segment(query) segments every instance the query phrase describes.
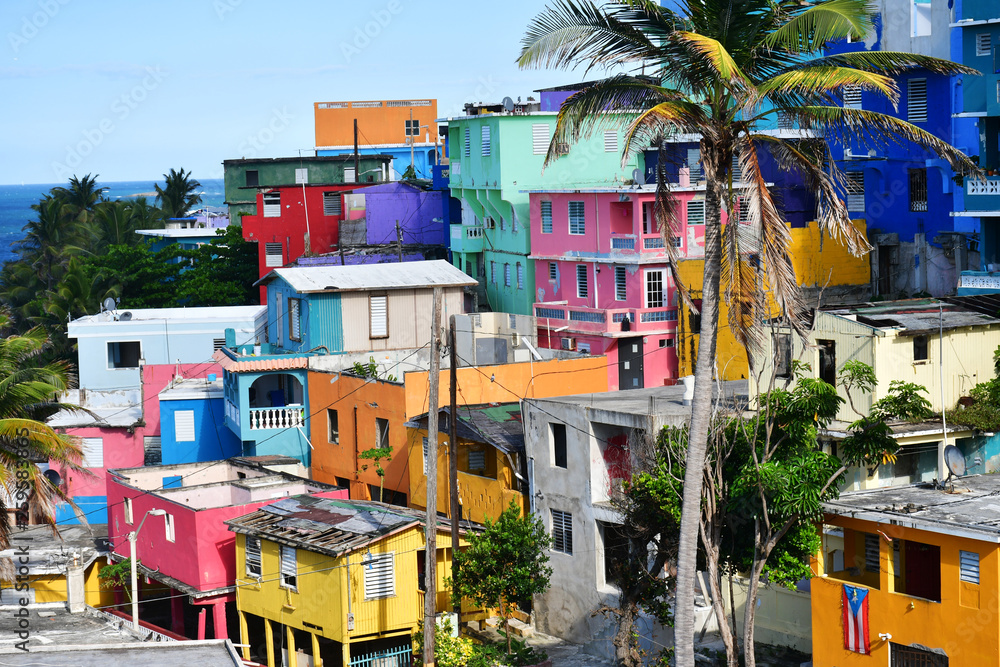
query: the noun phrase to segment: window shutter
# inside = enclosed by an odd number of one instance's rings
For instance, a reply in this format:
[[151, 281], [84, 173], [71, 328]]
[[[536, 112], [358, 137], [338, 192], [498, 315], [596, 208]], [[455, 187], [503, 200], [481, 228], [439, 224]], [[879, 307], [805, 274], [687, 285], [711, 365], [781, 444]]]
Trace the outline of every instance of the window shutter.
[[550, 129], [548, 124], [532, 124], [532, 142], [533, 154], [538, 155], [546, 155], [550, 141]]
[[553, 229], [552, 214], [552, 201], [540, 201], [541, 223], [541, 232], [547, 234], [552, 233]]
[[491, 155], [491, 139], [490, 126], [484, 124], [481, 128], [481, 155], [485, 157]]
[[687, 225], [705, 225], [705, 204], [704, 200], [694, 200], [686, 202]]
[[289, 336], [292, 340], [301, 341], [301, 327], [300, 304], [300, 300], [295, 298], [288, 298], [289, 312]]
[[342, 209], [340, 195], [338, 192], [323, 192], [323, 212], [324, 216], [336, 216], [341, 215]]
[[265, 243], [265, 267], [283, 267], [283, 250], [281, 242], [275, 243]]
[[509, 263], [504, 263], [504, 286], [509, 287], [511, 286], [511, 271]]
[[344, 167], [344, 183], [355, 183], [357, 176], [356, 169], [353, 167]]
[[737, 197], [737, 221], [741, 224], [749, 224], [750, 220], [750, 213], [749, 198], [745, 197]]
[[733, 182], [743, 181], [742, 169], [740, 163], [739, 155], [733, 155], [731, 168], [732, 178]]
[[524, 267], [521, 263], [517, 263], [516, 268], [516, 285], [517, 289], [524, 289]]
[[862, 171], [849, 171], [845, 173], [846, 181], [845, 183], [847, 195], [847, 205], [848, 211], [852, 211], [861, 212], [865, 211], [864, 175]]
[[991, 56], [991, 33], [978, 33], [976, 36], [976, 56], [978, 57]]
[[569, 233], [575, 235], [581, 235], [585, 234], [586, 227], [585, 216], [585, 206], [583, 201], [572, 201], [568, 203], [569, 229]]
[[468, 466], [470, 470], [481, 471], [486, 469], [485, 451], [479, 450], [481, 451], [470, 451], [468, 455]]
[[960, 580], [966, 582], [976, 584], [980, 584], [980, 556], [977, 552], [960, 551]]
[[464, 157], [471, 157], [471, 129], [467, 126], [464, 131], [464, 138], [465, 142], [464, 147]]
[[555, 282], [558, 278], [558, 270], [556, 262], [549, 262], [549, 279]]
[[700, 149], [687, 149], [687, 160], [686, 160], [690, 175], [690, 180], [693, 182], [701, 180]]
[[288, 587], [295, 588], [297, 584], [297, 572], [296, 549], [282, 545], [280, 548], [280, 571], [282, 584]]
[[555, 510], [551, 510], [552, 520], [552, 529], [553, 549], [568, 554], [572, 555], [572, 513]]
[[626, 269], [625, 267], [615, 267], [615, 298], [619, 301], [625, 301], [627, 297], [626, 282], [627, 278]]
[[213, 352], [221, 349], [225, 347], [225, 338], [213, 338]]
[[862, 90], [860, 86], [854, 85], [848, 85], [843, 88], [843, 94], [844, 108], [862, 109]]
[[388, 337], [387, 314], [387, 295], [370, 296], [370, 338]]
[[97, 437], [81, 438], [81, 447], [83, 455], [82, 464], [85, 468], [104, 468], [103, 438]]
[[868, 572], [878, 572], [880, 569], [880, 559], [879, 536], [875, 534], [865, 533], [865, 570]]
[[245, 536], [245, 549], [246, 573], [248, 576], [261, 577], [262, 573], [261, 564], [261, 546], [259, 538], [249, 536]]
[[295, 168], [295, 184], [308, 184], [308, 168]]
[[907, 121], [913, 123], [921, 123], [927, 121], [927, 80], [923, 78], [918, 79], [910, 79], [907, 88]]
[[606, 130], [604, 133], [604, 151], [607, 152], [618, 153], [618, 135], [616, 130]]
[[159, 465], [162, 461], [161, 436], [144, 436], [144, 465]]
[[423, 436], [422, 441], [423, 469], [425, 476], [427, 472], [428, 452], [428, 438]]
[[195, 435], [194, 410], [181, 410], [174, 413], [175, 431], [175, 437], [177, 442], [192, 442], [196, 440]]
[[577, 279], [577, 296], [580, 298], [587, 298], [589, 293], [588, 286], [588, 269], [587, 265], [577, 265], [576, 269]]
[[385, 554], [372, 555], [370, 559], [363, 560], [364, 576], [365, 599], [375, 599], [395, 596], [394, 579], [394, 553]]
[[281, 213], [281, 197], [280, 192], [271, 192], [263, 194], [263, 217], [280, 217]]

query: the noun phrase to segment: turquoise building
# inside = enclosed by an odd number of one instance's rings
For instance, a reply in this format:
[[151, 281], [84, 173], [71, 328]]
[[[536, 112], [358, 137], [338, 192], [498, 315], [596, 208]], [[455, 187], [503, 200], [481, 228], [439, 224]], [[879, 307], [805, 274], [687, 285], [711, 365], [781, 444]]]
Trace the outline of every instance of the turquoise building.
[[[528, 192], [547, 189], [570, 190], [577, 188], [616, 187], [632, 184], [638, 168], [641, 181], [642, 155], [631, 156], [622, 164], [623, 133], [631, 117], [624, 115], [609, 115], [605, 124], [570, 146], [563, 146], [563, 155], [545, 167], [544, 162], [556, 123], [557, 113], [539, 111], [501, 112], [438, 119], [439, 124], [447, 122], [451, 195], [462, 203], [462, 223], [453, 220], [450, 226], [450, 244], [454, 265], [479, 280], [479, 305], [498, 312], [529, 314], [536, 299], [534, 263], [528, 260], [531, 236]], [[595, 241], [602, 232], [600, 220], [595, 220], [593, 232]], [[468, 111], [480, 110], [470, 105]]]

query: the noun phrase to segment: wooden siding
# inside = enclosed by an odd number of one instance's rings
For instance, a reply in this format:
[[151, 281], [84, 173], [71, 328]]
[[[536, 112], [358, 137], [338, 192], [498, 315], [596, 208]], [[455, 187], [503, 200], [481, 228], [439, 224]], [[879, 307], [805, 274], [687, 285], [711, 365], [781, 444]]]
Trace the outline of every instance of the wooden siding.
[[303, 330], [306, 334], [306, 342], [311, 346], [307, 349], [312, 349], [319, 345], [325, 345], [331, 353], [343, 352], [344, 348], [344, 328], [341, 307], [341, 294], [314, 294], [307, 297], [308, 306], [303, 310], [307, 312], [307, 318], [303, 325]]

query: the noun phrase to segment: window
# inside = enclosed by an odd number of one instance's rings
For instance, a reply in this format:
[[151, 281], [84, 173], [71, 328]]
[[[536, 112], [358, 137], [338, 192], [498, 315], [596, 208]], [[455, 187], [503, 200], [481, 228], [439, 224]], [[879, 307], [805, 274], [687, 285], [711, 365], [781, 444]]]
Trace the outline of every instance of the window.
[[280, 217], [281, 213], [281, 196], [280, 192], [269, 192], [263, 194], [263, 217]]
[[504, 263], [504, 287], [511, 287], [511, 271], [509, 263]]
[[280, 586], [284, 588], [297, 589], [297, 570], [296, 549], [281, 544], [280, 549]]
[[468, 453], [468, 467], [469, 471], [482, 472], [486, 471], [486, 451], [481, 449], [479, 450], [470, 450]]
[[913, 360], [915, 361], [928, 360], [928, 337], [925, 335], [918, 335], [913, 337]]
[[506, 230], [506, 223], [505, 218], [501, 217], [500, 220], [500, 227], [501, 231], [502, 231]]
[[532, 152], [536, 155], [544, 155], [547, 153], [550, 141], [550, 129], [548, 124], [532, 124]]
[[927, 80], [924, 78], [915, 78], [909, 80], [907, 87], [907, 121], [911, 123], [920, 123], [927, 122]]
[[659, 339], [659, 348], [670, 348], [674, 347], [674, 339], [670, 338], [665, 339]]
[[580, 298], [587, 298], [589, 293], [588, 278], [588, 269], [587, 265], [576, 265], [577, 291], [577, 296]]
[[213, 338], [213, 352], [221, 349], [226, 347], [225, 338]]
[[179, 410], [174, 413], [175, 440], [178, 442], [193, 442], [196, 440], [194, 410]]
[[339, 418], [338, 411], [334, 409], [327, 409], [328, 423], [328, 442], [332, 444], [339, 444]]
[[552, 214], [552, 201], [540, 201], [541, 221], [541, 233], [550, 234], [553, 232]]
[[567, 453], [567, 438], [566, 425], [561, 423], [550, 423], [553, 449], [553, 464], [557, 467], [568, 468]]
[[119, 369], [138, 368], [141, 355], [141, 345], [139, 341], [118, 341], [107, 343], [108, 363], [108, 368]]
[[259, 578], [262, 576], [261, 549], [261, 544], [259, 538], [250, 536], [245, 536], [245, 567], [247, 576]]
[[909, 183], [910, 212], [928, 212], [927, 168], [908, 169]]
[[295, 168], [295, 184], [308, 184], [308, 168]]
[[662, 270], [647, 270], [645, 276], [646, 292], [645, 296], [646, 308], [661, 308], [665, 306], [665, 302], [664, 295], [665, 291], [664, 286], [664, 276]]
[[586, 233], [585, 212], [584, 202], [580, 201], [572, 201], [568, 203], [569, 233], [573, 235], [582, 235]]
[[816, 342], [819, 349], [819, 362], [818, 366], [819, 372], [819, 379], [831, 385], [836, 385], [836, 377], [837, 373], [836, 360], [836, 343], [832, 340], [824, 340], [818, 339]]
[[464, 130], [464, 157], [471, 157], [471, 130], [468, 126]]
[[387, 306], [387, 295], [372, 295], [369, 297], [370, 311], [370, 338], [388, 338]]
[[628, 567], [629, 559], [629, 541], [627, 535], [622, 526], [614, 524], [597, 521], [603, 541], [604, 580], [606, 584], [620, 586], [624, 568]]
[[283, 266], [283, 248], [281, 242], [277, 242], [273, 243], [265, 243], [265, 267], [279, 267]]
[[259, 175], [258, 170], [247, 170], [245, 173], [245, 185], [248, 187], [257, 187], [259, 184]]
[[491, 260], [490, 265], [490, 280], [492, 284], [496, 284], [496, 262]]
[[604, 133], [604, 152], [618, 153], [618, 135], [616, 130], [606, 130]]
[[323, 216], [338, 216], [342, 214], [342, 208], [341, 204], [340, 193], [336, 192], [323, 192]]
[[517, 289], [522, 290], [524, 289], [524, 267], [519, 261], [516, 265], [516, 285]]
[[704, 200], [693, 200], [687, 202], [686, 206], [687, 220], [688, 225], [705, 225], [705, 204]]
[[742, 168], [740, 162], [740, 158], [738, 154], [734, 154], [732, 158], [731, 167], [732, 182], [743, 181]]
[[491, 135], [490, 126], [484, 124], [481, 128], [481, 156], [487, 157], [491, 155]]
[[301, 306], [300, 299], [294, 298], [288, 298], [289, 338], [295, 341], [301, 341]]
[[393, 597], [395, 595], [394, 582], [394, 553], [367, 556], [363, 557], [365, 600]]
[[880, 554], [879, 535], [870, 533], [864, 533], [864, 545], [865, 571], [872, 573], [880, 572]]
[[615, 267], [615, 297], [617, 301], [625, 301], [627, 298], [626, 282], [627, 276], [627, 271], [625, 267], [617, 266], [619, 267]]
[[932, 7], [931, 0], [911, 0], [911, 37], [932, 36]]
[[785, 378], [791, 377], [791, 334], [776, 333], [772, 335], [775, 373], [776, 377]]
[[404, 136], [419, 136], [420, 121], [417, 119], [410, 120], [409, 118], [404, 121]]
[[573, 551], [572, 536], [572, 513], [551, 509], [552, 525], [552, 546], [553, 550], [572, 555]]
[[171, 542], [175, 542], [175, 535], [174, 516], [168, 513], [164, 515], [165, 525], [165, 536], [167, 541]]
[[991, 39], [991, 33], [977, 33], [975, 42], [976, 46], [976, 57], [987, 57], [991, 55], [992, 48]]
[[843, 87], [843, 94], [844, 108], [861, 109], [862, 107], [862, 90], [860, 86], [856, 85], [848, 85]]
[[847, 171], [845, 174], [845, 185], [847, 197], [846, 203], [848, 211], [861, 212], [865, 211], [864, 171]]
[[740, 224], [749, 224], [750, 220], [750, 212], [749, 197], [737, 197], [736, 206], [737, 204], [737, 222]]
[[357, 176], [356, 171], [354, 167], [349, 167], [345, 166], [344, 171], [344, 183], [355, 183]]
[[549, 262], [548, 267], [549, 281], [557, 281], [558, 277], [558, 267], [557, 263], [553, 262]]
[[937, 602], [941, 602], [941, 560], [940, 547], [910, 540], [895, 540], [895, 543], [900, 545], [900, 567], [896, 572], [896, 576], [890, 580], [894, 592]]
[[423, 436], [422, 441], [422, 452], [423, 468], [423, 472], [426, 476], [428, 469], [428, 438]]
[[686, 161], [690, 176], [690, 181], [695, 182], [701, 180], [700, 148], [695, 148], [693, 149], [687, 149], [687, 157]]
[[960, 551], [960, 580], [966, 582], [979, 585], [980, 581], [980, 564], [979, 566], [980, 556], [977, 552]]
[[124, 498], [124, 517], [125, 523], [130, 525], [134, 523], [133, 516], [133, 506], [131, 498]]
[[389, 433], [389, 428], [390, 428], [388, 419], [380, 418], [376, 418], [376, 447], [381, 448], [387, 448], [390, 446]]

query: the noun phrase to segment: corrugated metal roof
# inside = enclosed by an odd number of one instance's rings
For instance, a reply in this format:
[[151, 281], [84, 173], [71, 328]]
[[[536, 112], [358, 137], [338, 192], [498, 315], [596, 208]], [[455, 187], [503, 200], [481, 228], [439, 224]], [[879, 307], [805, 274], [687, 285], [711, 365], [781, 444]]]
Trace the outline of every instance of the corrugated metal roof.
[[478, 282], [445, 260], [424, 261], [370, 265], [292, 267], [275, 269], [259, 280], [254, 286], [268, 283], [275, 277], [280, 277], [299, 293], [382, 290], [387, 289], [410, 289], [422, 287], [453, 287], [474, 285]]
[[[372, 543], [381, 538], [413, 525], [422, 524], [425, 517], [424, 512], [370, 501], [325, 499], [306, 495], [299, 495], [284, 499], [243, 516], [225, 522], [232, 531], [261, 537], [285, 545], [334, 556], [339, 556]], [[439, 522], [439, 528], [446, 528], [446, 524]]]
[[[505, 453], [521, 453], [525, 452], [524, 432], [519, 402], [495, 405], [460, 406], [458, 410], [457, 433], [459, 438], [474, 442], [488, 444]], [[423, 429], [427, 429], [427, 413], [416, 417], [411, 423]], [[450, 407], [442, 407], [439, 414], [450, 415]], [[448, 431], [443, 426], [441, 430]]]
[[951, 303], [935, 299], [911, 299], [896, 301], [871, 303], [860, 306], [832, 308], [826, 311], [834, 315], [854, 319], [858, 322], [879, 329], [900, 329], [901, 335], [918, 335], [966, 327], [984, 326], [1000, 324], [1000, 319], [990, 314], [985, 314], [983, 308], [973, 308], [968, 303], [955, 302], [950, 299]]
[[234, 360], [221, 350], [217, 350], [213, 355], [213, 359], [225, 370], [229, 372], [254, 372], [290, 369], [300, 369], [308, 368], [308, 356], [300, 355], [290, 355], [279, 357], [258, 358], [254, 357], [243, 357], [239, 360]]

